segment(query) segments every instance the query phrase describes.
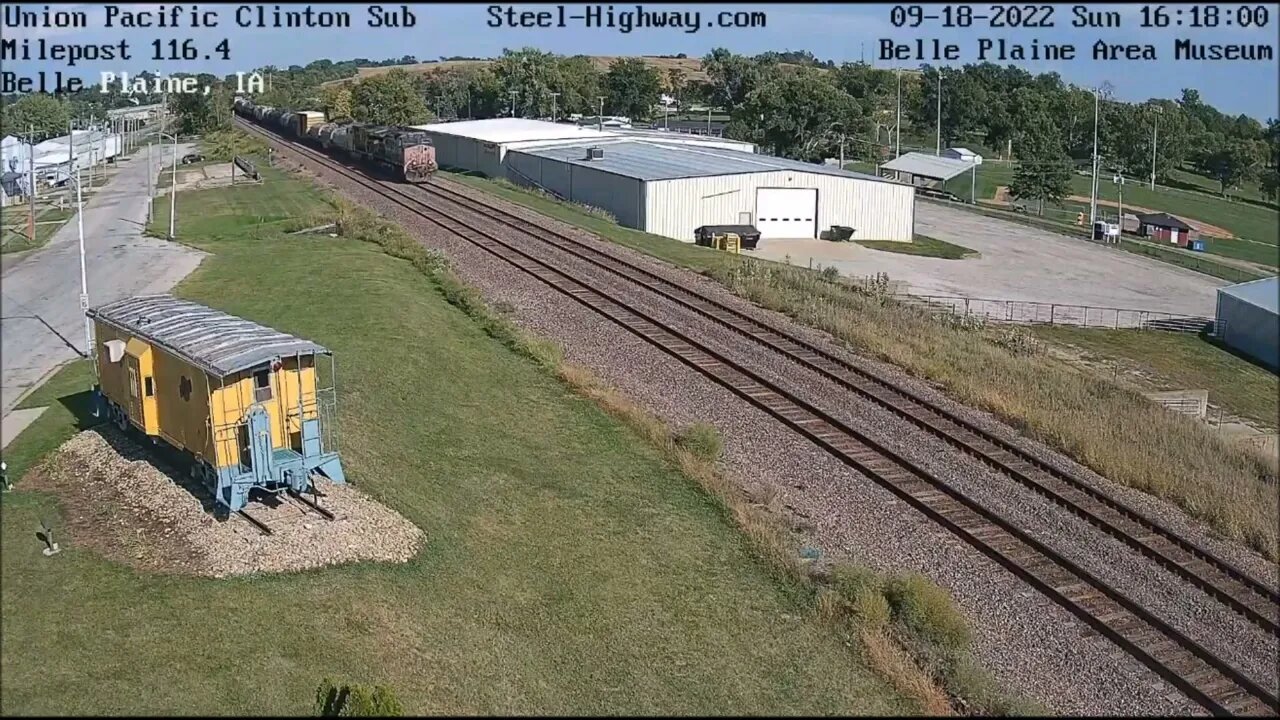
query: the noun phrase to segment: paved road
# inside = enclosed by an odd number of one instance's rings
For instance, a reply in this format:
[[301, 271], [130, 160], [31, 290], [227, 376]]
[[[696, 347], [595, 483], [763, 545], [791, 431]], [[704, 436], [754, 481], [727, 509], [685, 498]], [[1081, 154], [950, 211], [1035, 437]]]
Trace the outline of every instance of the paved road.
[[807, 265], [811, 256], [815, 264], [834, 265], [844, 274], [858, 276], [886, 272], [891, 279], [908, 282], [912, 293], [1127, 308], [1213, 317], [1216, 309], [1216, 289], [1227, 282], [1148, 258], [1039, 229], [918, 200], [916, 207], [916, 232], [980, 251], [982, 258], [955, 260], [919, 257], [872, 250], [853, 244], [811, 240], [761, 241], [759, 255], [777, 260], [790, 253], [793, 264]]
[[[25, 393], [85, 349], [84, 319], [79, 307], [80, 275], [77, 222], [74, 216], [43, 248], [17, 256], [3, 256], [3, 274], [0, 280], [0, 360], [3, 415], [7, 415]], [[180, 245], [142, 236], [146, 213], [146, 153], [122, 161], [117, 175], [86, 203], [83, 213], [86, 262], [90, 304], [94, 306], [135, 294], [165, 292], [197, 267], [204, 255]], [[157, 172], [160, 166], [158, 158], [150, 171]], [[179, 155], [189, 150], [180, 146]]]

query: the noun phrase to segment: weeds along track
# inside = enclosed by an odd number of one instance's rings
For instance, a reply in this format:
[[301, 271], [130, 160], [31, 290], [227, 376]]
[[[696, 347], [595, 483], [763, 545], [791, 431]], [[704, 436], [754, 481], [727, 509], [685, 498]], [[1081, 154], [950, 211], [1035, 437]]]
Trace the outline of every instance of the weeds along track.
[[[1280, 711], [1275, 695], [1119, 591], [926, 470], [798, 396], [644, 310], [618, 292], [602, 289], [602, 282], [576, 275], [541, 252], [547, 245], [621, 277], [753, 339], [919, 425], [1015, 477], [1108, 532], [1128, 535], [1135, 550], [1183, 569], [1177, 574], [1257, 622], [1253, 614], [1268, 620], [1267, 603], [1275, 604], [1274, 593], [1248, 576], [1078, 480], [1053, 469], [932, 404], [850, 365], [810, 344], [632, 264], [497, 208], [439, 187], [412, 188], [371, 179], [312, 149], [239, 121], [243, 127], [284, 146], [466, 240], [611, 320], [767, 413], [912, 506], [1082, 620], [1213, 714], [1265, 714]], [[540, 244], [516, 243], [476, 227], [476, 223], [499, 223]], [[1172, 555], [1176, 552], [1196, 554], [1180, 564]], [[1245, 588], [1259, 597], [1247, 600], [1240, 597]], [[460, 210], [480, 219], [459, 219]]]

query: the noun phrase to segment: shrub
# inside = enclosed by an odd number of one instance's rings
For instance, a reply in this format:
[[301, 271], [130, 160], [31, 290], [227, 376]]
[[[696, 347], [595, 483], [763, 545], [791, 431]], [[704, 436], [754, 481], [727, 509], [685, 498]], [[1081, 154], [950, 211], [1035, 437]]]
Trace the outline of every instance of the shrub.
[[911, 634], [931, 646], [949, 655], [962, 653], [967, 649], [971, 639], [971, 633], [966, 620], [956, 607], [947, 592], [921, 575], [914, 573], [892, 578], [886, 585], [884, 594], [892, 611], [893, 620]]
[[326, 678], [317, 689], [316, 702], [316, 715], [324, 717], [337, 717], [366, 716], [383, 717], [404, 716], [403, 707], [392, 691], [387, 686], [379, 685], [369, 688], [355, 684], [337, 686], [331, 680]]
[[723, 451], [723, 440], [718, 430], [708, 423], [698, 422], [690, 425], [681, 430], [675, 437], [675, 444], [707, 462], [714, 462], [719, 459]]

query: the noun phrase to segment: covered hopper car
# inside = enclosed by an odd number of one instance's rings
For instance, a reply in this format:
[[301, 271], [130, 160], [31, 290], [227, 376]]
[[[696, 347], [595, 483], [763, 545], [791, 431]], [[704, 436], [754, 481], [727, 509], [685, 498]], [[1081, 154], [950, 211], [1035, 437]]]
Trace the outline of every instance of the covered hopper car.
[[312, 472], [319, 472], [336, 482], [345, 483], [332, 425], [336, 407], [335, 389], [322, 379], [325, 364], [332, 379], [332, 354], [320, 345], [169, 295], [145, 295], [127, 298], [87, 311], [95, 330], [94, 355], [100, 382], [94, 392], [101, 411], [123, 430], [134, 429], [187, 454], [192, 464], [192, 475], [205, 483], [214, 495], [215, 509], [225, 513], [243, 511], [253, 489], [269, 492], [312, 492]]

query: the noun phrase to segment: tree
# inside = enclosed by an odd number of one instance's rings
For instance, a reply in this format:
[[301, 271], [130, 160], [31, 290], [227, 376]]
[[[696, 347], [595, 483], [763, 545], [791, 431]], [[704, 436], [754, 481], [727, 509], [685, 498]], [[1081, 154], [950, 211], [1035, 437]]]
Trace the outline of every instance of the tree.
[[642, 119], [651, 117], [654, 105], [658, 102], [661, 88], [661, 81], [658, 71], [639, 57], [614, 59], [605, 75], [604, 81], [609, 107], [616, 113], [621, 113], [633, 119]]
[[227, 111], [232, 101], [230, 89], [211, 75], [201, 74], [196, 77], [200, 85], [211, 87], [211, 93], [189, 93], [175, 94], [171, 100], [170, 108], [178, 117], [178, 133], [198, 135], [225, 128], [230, 126], [230, 116]]
[[[987, 100], [987, 94], [984, 88], [965, 72], [942, 67], [941, 139], [944, 147], [961, 137], [964, 132], [980, 126], [983, 116], [983, 108]], [[920, 103], [908, 113], [919, 128], [928, 127], [936, 132], [938, 125], [937, 111], [939, 69], [925, 66], [922, 72]]]
[[352, 90], [350, 84], [345, 82], [339, 85], [324, 87], [321, 91], [322, 107], [329, 119], [334, 120], [352, 117]]
[[731, 112], [743, 105], [748, 95], [762, 82], [772, 66], [741, 55], [737, 55], [724, 48], [716, 48], [703, 58], [703, 69], [708, 78], [709, 101]]
[[1265, 152], [1260, 142], [1236, 139], [1226, 141], [1214, 149], [1206, 153], [1198, 160], [1197, 164], [1201, 170], [1218, 181], [1221, 187], [1221, 194], [1225, 197], [1228, 189], [1237, 188], [1240, 184], [1256, 177]]
[[680, 109], [684, 108], [683, 99], [687, 83], [687, 76], [684, 70], [677, 67], [669, 68], [666, 75], [667, 87], [671, 96], [675, 101], [676, 107]]
[[1280, 168], [1272, 167], [1265, 171], [1262, 175], [1260, 182], [1261, 189], [1264, 196], [1276, 201], [1280, 201]]
[[1026, 128], [1015, 141], [1019, 149], [1019, 162], [1010, 185], [1010, 194], [1016, 199], [1033, 199], [1039, 201], [1038, 214], [1042, 215], [1045, 201], [1058, 202], [1070, 193], [1071, 168], [1062, 146], [1061, 133], [1047, 114], [1040, 114], [1028, 120], [1025, 124]]
[[604, 94], [604, 77], [595, 63], [589, 56], [577, 55], [559, 60], [560, 91], [561, 95], [558, 99], [559, 114], [563, 116], [574, 113], [591, 114], [598, 112], [598, 98]]
[[839, 139], [834, 129], [839, 123], [850, 138], [867, 129], [858, 104], [844, 91], [834, 86], [828, 78], [816, 70], [803, 69], [795, 73], [780, 74], [752, 92], [739, 110], [732, 114], [728, 134], [733, 137], [748, 140], [770, 148], [777, 155], [813, 161], [829, 152]]
[[34, 142], [41, 142], [52, 137], [61, 136], [67, 132], [69, 117], [67, 105], [51, 95], [38, 93], [27, 95], [12, 103], [6, 103], [3, 113], [3, 134], [24, 135], [34, 130]]
[[552, 92], [558, 92], [562, 82], [560, 71], [560, 58], [553, 53], [540, 51], [530, 46], [517, 50], [504, 49], [502, 56], [492, 64], [493, 72], [504, 87], [504, 99], [510, 114], [512, 101], [511, 92], [515, 92], [514, 103], [516, 117], [542, 117], [550, 115]]
[[357, 120], [382, 125], [411, 125], [426, 122], [431, 116], [420, 90], [409, 73], [397, 67], [385, 74], [367, 78], [356, 84], [351, 90], [352, 116]]

